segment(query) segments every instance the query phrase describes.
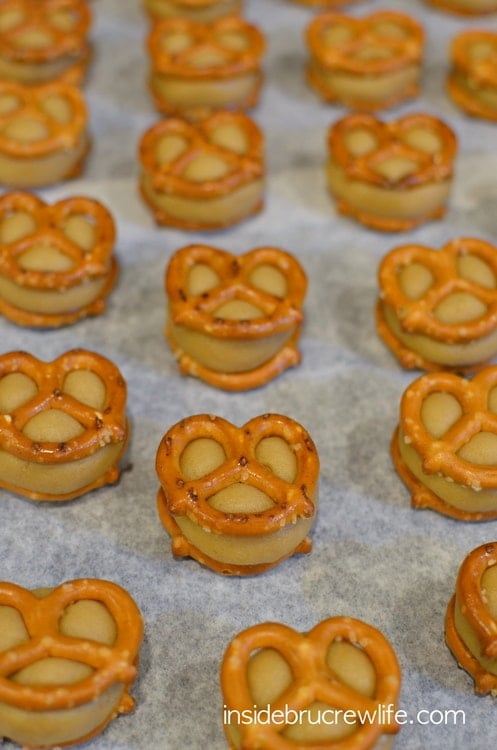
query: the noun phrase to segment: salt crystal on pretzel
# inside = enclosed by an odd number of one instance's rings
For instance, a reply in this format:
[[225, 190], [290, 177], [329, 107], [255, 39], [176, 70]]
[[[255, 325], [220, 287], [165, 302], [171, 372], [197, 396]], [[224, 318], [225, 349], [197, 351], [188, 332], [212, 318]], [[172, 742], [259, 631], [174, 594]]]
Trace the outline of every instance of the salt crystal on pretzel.
[[61, 82], [32, 86], [0, 81], [0, 184], [11, 187], [30, 188], [48, 185], [79, 175], [89, 147], [88, 118], [84, 100], [77, 87]]
[[153, 211], [158, 224], [191, 230], [204, 229], [217, 229], [235, 224], [262, 209], [264, 189], [264, 167], [263, 136], [256, 123], [244, 114], [220, 111], [196, 124], [177, 118], [164, 119], [146, 131], [140, 142], [140, 158], [141, 166], [140, 189], [145, 200]]
[[460, 666], [474, 678], [476, 692], [480, 694], [490, 693], [497, 697], [497, 542], [484, 543], [468, 554], [458, 572], [455, 595], [449, 601], [446, 615], [445, 628], [446, 643]]
[[496, 121], [497, 117], [497, 32], [478, 30], [469, 30], [461, 33], [454, 38], [451, 45], [451, 53], [452, 67], [447, 80], [447, 90], [453, 101], [470, 115]]
[[151, 66], [149, 84], [157, 109], [167, 115], [176, 115], [196, 120], [222, 109], [244, 110], [257, 105], [262, 78], [261, 62], [265, 47], [264, 35], [257, 27], [236, 16], [232, 16], [208, 23], [197, 23], [181, 18], [157, 22], [150, 33], [147, 42]]
[[243, 0], [143, 0], [143, 4], [146, 11], [153, 21], [182, 17], [194, 22], [208, 23], [223, 17], [233, 15], [240, 15], [243, 5]]
[[91, 22], [91, 13], [87, 3], [83, 0], [4, 0], [0, 5], [0, 79], [25, 84], [38, 84], [58, 80], [77, 85], [82, 83], [90, 54], [90, 50], [87, 35]]
[[[397, 708], [401, 677], [399, 664], [391, 645], [379, 630], [359, 620], [348, 617], [333, 617], [322, 621], [307, 633], [300, 633], [285, 625], [271, 622], [258, 624], [237, 634], [228, 647], [223, 658], [220, 677], [224, 703], [223, 724], [230, 748], [234, 750], [258, 750], [264, 748], [275, 750], [297, 750], [303, 747], [316, 750], [367, 750], [384, 746], [381, 740], [396, 733], [400, 729], [393, 716]], [[389, 716], [383, 716], [382, 712], [387, 706], [394, 710]], [[369, 713], [371, 721], [360, 719]], [[354, 712], [359, 717], [353, 722]]]
[[117, 367], [101, 355], [81, 349], [75, 349], [64, 354], [53, 361], [46, 363], [25, 352], [11, 352], [0, 356], [0, 486], [34, 500], [60, 501], [72, 499], [103, 485], [116, 482], [119, 476], [118, 464], [128, 440], [128, 426], [125, 413], [126, 397], [126, 384]]
[[487, 242], [473, 238], [459, 238], [449, 242], [439, 251], [420, 245], [405, 245], [390, 251], [383, 259], [379, 267], [379, 299], [377, 307], [377, 329], [383, 340], [399, 359], [403, 367], [429, 370], [446, 369], [469, 372], [479, 368], [497, 354], [497, 248]]
[[391, 107], [406, 99], [414, 97], [418, 94], [424, 38], [424, 33], [420, 24], [408, 15], [392, 11], [381, 11], [361, 18], [335, 13], [320, 14], [310, 22], [305, 33], [310, 56], [307, 72], [308, 82], [325, 101], [338, 102], [357, 110], [375, 110]]
[[161, 486], [158, 496], [158, 512], [162, 522], [172, 539], [172, 552], [178, 556], [189, 556], [215, 571], [227, 575], [249, 575], [265, 571], [293, 554], [309, 552], [312, 545], [308, 535], [316, 519], [319, 458], [312, 439], [302, 426], [284, 415], [268, 414], [256, 417], [239, 428], [222, 418], [204, 414], [187, 417], [169, 429], [161, 441], [157, 453], [156, 468]]
[[0, 582], [0, 735], [27, 748], [56, 747], [85, 742], [101, 732], [112, 719], [133, 709], [134, 701], [128, 691], [136, 676], [138, 655], [143, 629], [141, 614], [131, 596], [117, 584], [98, 579], [78, 579], [54, 587], [30, 591], [12, 583]]
[[346, 116], [332, 125], [328, 134], [329, 158], [327, 169], [328, 186], [336, 201], [339, 212], [351, 216], [367, 226], [384, 231], [404, 231], [427, 221], [440, 218], [444, 215], [453, 177], [453, 165], [457, 148], [457, 139], [451, 128], [442, 121], [425, 113], [407, 115], [397, 120], [384, 123], [370, 114], [357, 113]]
[[412, 493], [412, 505], [416, 508], [431, 508], [445, 515], [464, 521], [479, 521], [497, 518], [497, 366], [483, 368], [471, 381], [451, 373], [439, 372], [423, 375], [407, 388], [401, 399], [399, 423], [392, 438], [391, 449], [395, 468]]
[[428, 4], [442, 10], [465, 16], [490, 14], [497, 11], [497, 4], [496, 0], [425, 0]]
[[302, 309], [307, 283], [306, 275], [296, 259], [281, 249], [268, 247], [257, 248], [240, 257], [206, 245], [191, 245], [180, 249], [172, 257], [166, 270], [165, 286], [169, 307], [166, 334], [183, 373], [195, 376], [214, 386], [230, 390], [245, 390], [263, 385], [286, 369], [301, 362], [298, 344], [303, 317]]
[[117, 263], [112, 253], [115, 237], [115, 226], [112, 216], [102, 204], [87, 197], [74, 197], [60, 201], [51, 206], [32, 194], [24, 192], [11, 192], [0, 197], [0, 313], [19, 325], [38, 327], [56, 327], [72, 323], [88, 315], [97, 315], [104, 311], [106, 297], [114, 285], [117, 274]]

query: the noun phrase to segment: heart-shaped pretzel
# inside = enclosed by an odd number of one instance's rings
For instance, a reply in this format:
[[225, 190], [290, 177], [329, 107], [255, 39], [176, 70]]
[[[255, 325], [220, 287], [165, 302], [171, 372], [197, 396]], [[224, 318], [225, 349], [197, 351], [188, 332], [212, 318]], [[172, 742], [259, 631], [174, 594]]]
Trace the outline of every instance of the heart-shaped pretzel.
[[26, 86], [0, 80], [0, 183], [16, 187], [33, 187], [51, 184], [78, 175], [89, 147], [87, 129], [87, 112], [82, 94], [76, 87], [62, 82], [54, 82], [37, 86]]
[[496, 0], [425, 0], [428, 4], [442, 10], [465, 16], [482, 15], [493, 13], [497, 11], [497, 4]]
[[[134, 702], [128, 691], [137, 671], [136, 667], [143, 628], [141, 614], [131, 596], [117, 584], [98, 579], [79, 579], [66, 582], [50, 590], [29, 591], [13, 583], [0, 582], [0, 607], [19, 615], [23, 636], [9, 635], [13, 645], [0, 652], [0, 697], [3, 707], [0, 729], [2, 736], [29, 747], [65, 745], [86, 741], [102, 730], [113, 717], [133, 710]], [[88, 676], [75, 682], [68, 679], [67, 683], [22, 680], [18, 677], [38, 663], [48, 665], [49, 660], [86, 665], [91, 671]], [[74, 613], [67, 619], [72, 608], [84, 602], [98, 603], [113, 625], [115, 636], [113, 642], [101, 641], [88, 616], [80, 622]], [[12, 616], [4, 624], [1, 635], [9, 641], [8, 625], [13, 622]]]
[[307, 70], [307, 80], [325, 101], [337, 101], [355, 109], [373, 110], [391, 107], [404, 99], [416, 96], [419, 92], [419, 80], [424, 38], [423, 29], [417, 21], [408, 15], [392, 11], [381, 11], [362, 18], [335, 13], [319, 14], [307, 27], [306, 38], [311, 57]]
[[[206, 245], [190, 245], [179, 250], [173, 255], [166, 270], [165, 287], [170, 306], [166, 334], [183, 373], [195, 376], [214, 386], [231, 390], [245, 390], [263, 385], [286, 369], [301, 362], [298, 344], [303, 317], [302, 307], [307, 285], [307, 276], [296, 259], [281, 249], [268, 247], [257, 248], [240, 257]], [[206, 273], [205, 280], [197, 275]]]
[[473, 238], [459, 238], [449, 242], [439, 251], [420, 245], [407, 245], [396, 248], [383, 257], [378, 274], [380, 297], [377, 308], [377, 326], [379, 334], [405, 368], [419, 368], [428, 370], [453, 369], [466, 372], [475, 370], [497, 352], [497, 338], [495, 334], [497, 327], [497, 249], [487, 242]]
[[[394, 734], [399, 728], [392, 715], [380, 719], [382, 707], [397, 705], [400, 683], [400, 668], [392, 647], [380, 631], [362, 621], [346, 617], [334, 617], [322, 621], [307, 633], [300, 633], [285, 625], [271, 622], [258, 624], [239, 633], [228, 646], [221, 665], [221, 686], [224, 699], [223, 715], [225, 730], [231, 748], [242, 747], [246, 750], [292, 750], [304, 746], [310, 750], [367, 750], [373, 747], [383, 733]], [[249, 676], [251, 659], [260, 657], [264, 652], [275, 653], [287, 663], [290, 676], [288, 685], [267, 704], [260, 706], [251, 688], [251, 681], [256, 681], [257, 675]], [[297, 742], [287, 734], [298, 716], [303, 723], [313, 704], [319, 706], [323, 715], [320, 730], [326, 724], [323, 711], [337, 712], [337, 717], [348, 711], [364, 716], [377, 717], [365, 722], [358, 717], [355, 732], [348, 723], [342, 736], [337, 736], [336, 728], [329, 738], [323, 740], [323, 735], [303, 737], [301, 728]], [[333, 644], [355, 648], [373, 672], [373, 695], [362, 693], [356, 661], [346, 681], [330, 667], [329, 654]], [[271, 672], [267, 670], [264, 677], [266, 697], [271, 689]], [[269, 710], [269, 719], [257, 721], [257, 709]], [[233, 729], [240, 741], [233, 743]], [[244, 720], [251, 715], [254, 721]], [[312, 726], [306, 730], [312, 732]]]
[[91, 12], [86, 1], [80, 0], [34, 0], [3, 0], [0, 6], [0, 78], [27, 84], [35, 84], [59, 79], [77, 86], [82, 82], [89, 57], [90, 49], [86, 39], [91, 22]]
[[340, 212], [352, 216], [365, 225], [385, 231], [397, 231], [406, 230], [429, 220], [443, 216], [453, 173], [453, 163], [457, 148], [457, 140], [453, 131], [442, 121], [425, 113], [407, 115], [397, 120], [384, 122], [369, 114], [356, 113], [346, 116], [332, 125], [328, 133], [329, 160], [328, 165], [328, 183]]
[[397, 471], [411, 490], [413, 506], [419, 508], [429, 507], [460, 520], [476, 521], [497, 518], [497, 455], [493, 458], [493, 451], [497, 442], [497, 406], [496, 401], [497, 365], [482, 370], [470, 381], [451, 373], [443, 372], [429, 373], [420, 377], [406, 389], [401, 399], [399, 424], [392, 439], [392, 454]]
[[[239, 428], [219, 417], [201, 414], [186, 418], [172, 427], [162, 439], [157, 452], [156, 468], [161, 485], [158, 496], [158, 510], [162, 522], [172, 538], [172, 550], [175, 555], [191, 557], [217, 572], [229, 575], [245, 575], [264, 571], [296, 552], [310, 552], [311, 542], [307, 536], [316, 517], [319, 460], [313, 440], [300, 424], [283, 415], [267, 414], [254, 418]], [[241, 499], [235, 496], [242, 486]], [[248, 497], [247, 492], [256, 495], [256, 499]], [[191, 469], [190, 456], [196, 468]]]
[[255, 26], [236, 16], [230, 16], [208, 23], [197, 23], [184, 18], [176, 18], [155, 23], [147, 39], [147, 44], [151, 65], [150, 88], [157, 109], [167, 115], [178, 115], [197, 120], [221, 109], [244, 110], [256, 106], [262, 81], [261, 61], [265, 48], [265, 40], [261, 31]]
[[471, 115], [492, 120], [497, 120], [497, 33], [492, 31], [476, 30], [470, 30], [461, 33], [454, 38], [451, 44], [451, 55], [452, 67], [447, 80], [447, 89], [454, 102]]
[[[51, 206], [32, 194], [24, 192], [10, 192], [0, 197], [0, 312], [8, 318], [21, 325], [40, 327], [54, 327], [72, 323], [84, 316], [101, 314], [105, 308], [105, 298], [113, 287], [117, 274], [117, 263], [113, 254], [115, 227], [113, 217], [101, 203], [87, 197], [75, 197], [59, 201]], [[43, 267], [42, 256], [47, 248], [55, 254], [63, 270]], [[74, 230], [74, 222], [80, 222], [79, 227]]]
[[[119, 474], [117, 466], [127, 442], [128, 428], [125, 415], [126, 395], [126, 384], [117, 367], [101, 355], [81, 349], [74, 349], [47, 363], [25, 352], [12, 352], [0, 356], [0, 486], [38, 500], [64, 500], [71, 499], [102, 485], [117, 481]], [[58, 429], [55, 420], [62, 421], [62, 429], [71, 435], [66, 439], [57, 439]], [[45, 419], [50, 418], [40, 425], [40, 418]]]
[[[497, 542], [483, 544], [467, 555], [458, 572], [455, 594], [449, 602], [446, 615], [445, 626], [446, 643], [460, 666], [472, 676], [475, 682], [475, 692], [482, 694], [491, 693], [497, 695], [497, 618], [495, 610], [495, 590], [497, 578], [494, 573], [497, 569]], [[492, 611], [489, 605], [489, 599], [494, 602]], [[490, 583], [492, 591], [486, 590]]]
[[229, 15], [237, 15], [241, 14], [243, 6], [243, 0], [144, 0], [144, 8], [153, 21], [180, 17], [199, 22], [207, 23]]
[[264, 170], [263, 135], [255, 122], [244, 114], [221, 111], [196, 124], [177, 118], [169, 118], [161, 121], [147, 130], [140, 142], [140, 160], [142, 168], [140, 187], [143, 197], [153, 210], [157, 224], [174, 226], [190, 230], [219, 228], [231, 225], [261, 210], [263, 204]]

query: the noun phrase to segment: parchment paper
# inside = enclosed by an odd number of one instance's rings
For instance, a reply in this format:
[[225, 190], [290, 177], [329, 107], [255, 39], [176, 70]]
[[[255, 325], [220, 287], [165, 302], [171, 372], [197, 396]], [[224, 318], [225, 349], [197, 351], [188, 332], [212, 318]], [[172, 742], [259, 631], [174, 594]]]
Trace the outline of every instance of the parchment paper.
[[[366, 1], [349, 10], [358, 16], [387, 7], [409, 12], [422, 21], [428, 34], [422, 97], [383, 115], [385, 119], [423, 110], [445, 119], [456, 130], [460, 145], [455, 183], [446, 219], [408, 233], [391, 235], [373, 232], [337, 215], [325, 188], [326, 130], [346, 110], [321, 103], [305, 83], [303, 31], [314, 13], [286, 0], [247, 0], [246, 16], [267, 34], [266, 80], [261, 103], [252, 113], [265, 132], [269, 165], [265, 212], [228, 231], [207, 234], [158, 229], [138, 194], [136, 150], [141, 133], [158, 119], [146, 88], [145, 16], [136, 0], [97, 0], [92, 4], [94, 60], [86, 88], [94, 146], [82, 178], [40, 192], [49, 201], [80, 193], [102, 200], [116, 217], [121, 275], [105, 315], [55, 332], [26, 331], [0, 319], [1, 351], [22, 348], [48, 360], [77, 345], [102, 353], [119, 365], [128, 383], [132, 437], [128, 457], [131, 467], [117, 484], [64, 504], [38, 504], [0, 491], [0, 577], [28, 587], [51, 586], [75, 577], [104, 577], [118, 582], [132, 594], [144, 614], [145, 633], [138, 678], [132, 691], [138, 703], [134, 714], [114, 721], [90, 746], [96, 750], [220, 750], [226, 746], [221, 723], [222, 698], [217, 684], [220, 661], [228, 642], [240, 629], [271, 619], [305, 631], [327, 616], [353, 615], [383, 630], [397, 652], [403, 672], [401, 706], [414, 722], [403, 727], [394, 746], [402, 750], [484, 750], [497, 744], [496, 705], [490, 697], [475, 697], [471, 678], [459, 669], [444, 643], [443, 620], [461, 560], [474, 546], [497, 539], [497, 522], [472, 525], [411, 508], [409, 494], [392, 467], [388, 444], [398, 417], [399, 397], [417, 373], [404, 373], [374, 333], [377, 262], [393, 246], [414, 241], [437, 247], [459, 234], [497, 240], [497, 125], [467, 118], [453, 106], [444, 93], [448, 40], [465, 27], [497, 28], [497, 20], [465, 21], [428, 8], [421, 0]], [[173, 560], [168, 538], [156, 515], [155, 453], [162, 435], [178, 419], [201, 411], [217, 414], [239, 424], [267, 411], [284, 413], [302, 423], [314, 438], [321, 457], [320, 508], [310, 556], [295, 557], [260, 577], [224, 579], [191, 560]], [[278, 245], [297, 255], [309, 277], [302, 364], [260, 390], [229, 395], [179, 374], [163, 335], [165, 304], [162, 279], [166, 263], [176, 249], [195, 240], [240, 253], [260, 245]], [[422, 726], [414, 720], [417, 710], [464, 709], [466, 724]]]

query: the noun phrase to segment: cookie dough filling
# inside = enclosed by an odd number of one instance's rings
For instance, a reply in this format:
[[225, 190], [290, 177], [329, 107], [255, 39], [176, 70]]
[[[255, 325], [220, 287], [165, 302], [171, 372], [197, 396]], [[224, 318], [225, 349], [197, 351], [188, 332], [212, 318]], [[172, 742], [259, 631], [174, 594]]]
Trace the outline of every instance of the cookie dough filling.
[[209, 23], [223, 17], [231, 15], [239, 15], [242, 9], [242, 0], [144, 0], [144, 7], [151, 17], [155, 20], [169, 19], [181, 17], [196, 22], [205, 23]]

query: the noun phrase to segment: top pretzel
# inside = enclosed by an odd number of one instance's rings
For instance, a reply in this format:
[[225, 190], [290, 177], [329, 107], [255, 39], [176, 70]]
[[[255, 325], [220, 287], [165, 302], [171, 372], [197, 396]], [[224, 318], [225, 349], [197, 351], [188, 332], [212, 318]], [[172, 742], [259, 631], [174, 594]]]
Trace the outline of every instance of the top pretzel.
[[242, 14], [243, 0], [143, 0], [143, 4], [146, 11], [152, 20], [155, 21], [181, 17], [192, 21], [203, 23], [207, 23], [226, 16]]
[[389, 108], [408, 98], [418, 95], [424, 36], [423, 29], [417, 21], [408, 15], [391, 11], [381, 11], [362, 18], [335, 13], [319, 14], [308, 26], [306, 35], [310, 56], [307, 72], [308, 81], [326, 101], [338, 102], [357, 110], [368, 111]]
[[58, 80], [77, 85], [82, 83], [90, 53], [87, 35], [91, 22], [91, 13], [87, 2], [82, 0], [4, 0], [0, 5], [0, 79], [26, 84], [38, 84]]

